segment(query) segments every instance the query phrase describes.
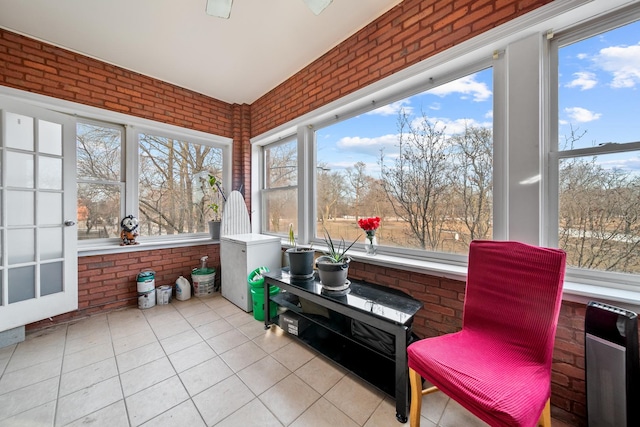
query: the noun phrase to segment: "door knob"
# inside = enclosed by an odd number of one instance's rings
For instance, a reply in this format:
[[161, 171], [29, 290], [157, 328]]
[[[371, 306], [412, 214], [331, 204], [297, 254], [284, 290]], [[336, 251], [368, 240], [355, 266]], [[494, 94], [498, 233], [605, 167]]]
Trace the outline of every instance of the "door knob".
[[76, 224], [76, 222], [71, 220], [66, 220], [64, 223], [65, 226], [72, 226]]

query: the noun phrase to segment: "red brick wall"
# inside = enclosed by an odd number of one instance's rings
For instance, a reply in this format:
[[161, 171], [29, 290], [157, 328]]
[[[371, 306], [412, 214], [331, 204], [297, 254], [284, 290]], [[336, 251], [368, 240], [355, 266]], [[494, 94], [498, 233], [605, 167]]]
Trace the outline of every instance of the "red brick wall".
[[410, 66], [497, 26], [551, 2], [552, 0], [404, 0], [404, 1], [272, 90], [253, 103], [251, 107], [251, 135], [255, 136], [338, 99], [374, 82]]
[[175, 285], [176, 279], [182, 275], [191, 282], [191, 272], [193, 268], [198, 267], [202, 256], [208, 255], [208, 266], [216, 268], [216, 284], [220, 284], [220, 261], [218, 244], [149, 250], [103, 255], [78, 257], [78, 310], [54, 317], [51, 322], [49, 319], [27, 325], [27, 329], [36, 329], [59, 323], [81, 318], [130, 306], [138, 306], [136, 277], [142, 270], [149, 269], [154, 270], [156, 287], [163, 285]]
[[[413, 331], [421, 338], [437, 336], [461, 330], [465, 286], [464, 282], [352, 261], [349, 271], [349, 278], [364, 280], [401, 290], [424, 302], [424, 306], [414, 318]], [[584, 321], [586, 305], [564, 301], [561, 310], [554, 348], [552, 367], [552, 382], [551, 411], [553, 417], [574, 426], [586, 426], [586, 407], [584, 357]]]
[[232, 138], [232, 107], [226, 103], [183, 88], [44, 43], [0, 29], [0, 85], [49, 96], [187, 128]]

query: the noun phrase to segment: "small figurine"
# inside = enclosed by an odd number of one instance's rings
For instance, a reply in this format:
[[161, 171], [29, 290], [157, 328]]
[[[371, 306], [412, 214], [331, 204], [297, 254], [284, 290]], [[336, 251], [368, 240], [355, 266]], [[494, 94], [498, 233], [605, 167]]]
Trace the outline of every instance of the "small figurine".
[[139, 234], [137, 230], [139, 224], [137, 219], [132, 215], [128, 215], [122, 219], [121, 224], [122, 232], [121, 230], [120, 236], [122, 240], [120, 246], [129, 245], [136, 245], [140, 243], [135, 241], [135, 240]]

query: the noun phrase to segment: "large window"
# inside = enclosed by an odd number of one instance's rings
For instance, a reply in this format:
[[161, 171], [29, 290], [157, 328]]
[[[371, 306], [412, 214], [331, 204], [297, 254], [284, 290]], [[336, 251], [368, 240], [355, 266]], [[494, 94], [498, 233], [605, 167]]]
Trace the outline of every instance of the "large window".
[[357, 224], [358, 218], [378, 216], [383, 220], [376, 234], [380, 245], [384, 246], [440, 252], [466, 254], [471, 239], [492, 239], [493, 169], [492, 161], [493, 141], [493, 99], [492, 68], [487, 68], [418, 94], [317, 130], [316, 205], [317, 213], [316, 236], [322, 237], [324, 227], [334, 236], [352, 240], [362, 233]]
[[78, 181], [78, 238], [82, 240], [120, 238], [120, 222], [123, 216], [132, 214], [138, 217], [140, 237], [193, 234], [207, 231], [207, 223], [216, 214], [211, 207], [218, 192], [209, 186], [210, 176], [214, 176], [224, 191], [224, 151], [222, 147], [172, 137], [162, 132], [115, 125], [95, 121], [81, 120], [77, 126]]
[[557, 151], [552, 152], [552, 158], [557, 159], [558, 181], [557, 245], [566, 251], [568, 265], [578, 268], [623, 273], [640, 273], [640, 141], [640, 122], [637, 117], [640, 109], [640, 20], [612, 29], [595, 28], [586, 38], [583, 31], [560, 36], [556, 45], [558, 69], [558, 120]]

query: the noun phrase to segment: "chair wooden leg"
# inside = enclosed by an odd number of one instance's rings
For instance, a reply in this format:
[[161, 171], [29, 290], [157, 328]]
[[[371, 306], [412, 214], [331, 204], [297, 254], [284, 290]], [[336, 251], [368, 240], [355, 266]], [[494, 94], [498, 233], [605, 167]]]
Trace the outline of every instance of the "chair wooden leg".
[[422, 399], [423, 394], [422, 391], [422, 379], [420, 375], [416, 371], [409, 367], [409, 376], [411, 392], [410, 415], [409, 419], [410, 423], [410, 427], [420, 427], [420, 419]]
[[543, 427], [551, 427], [551, 423], [550, 404], [550, 399], [548, 399], [542, 412], [540, 418], [538, 422], [538, 426]]

